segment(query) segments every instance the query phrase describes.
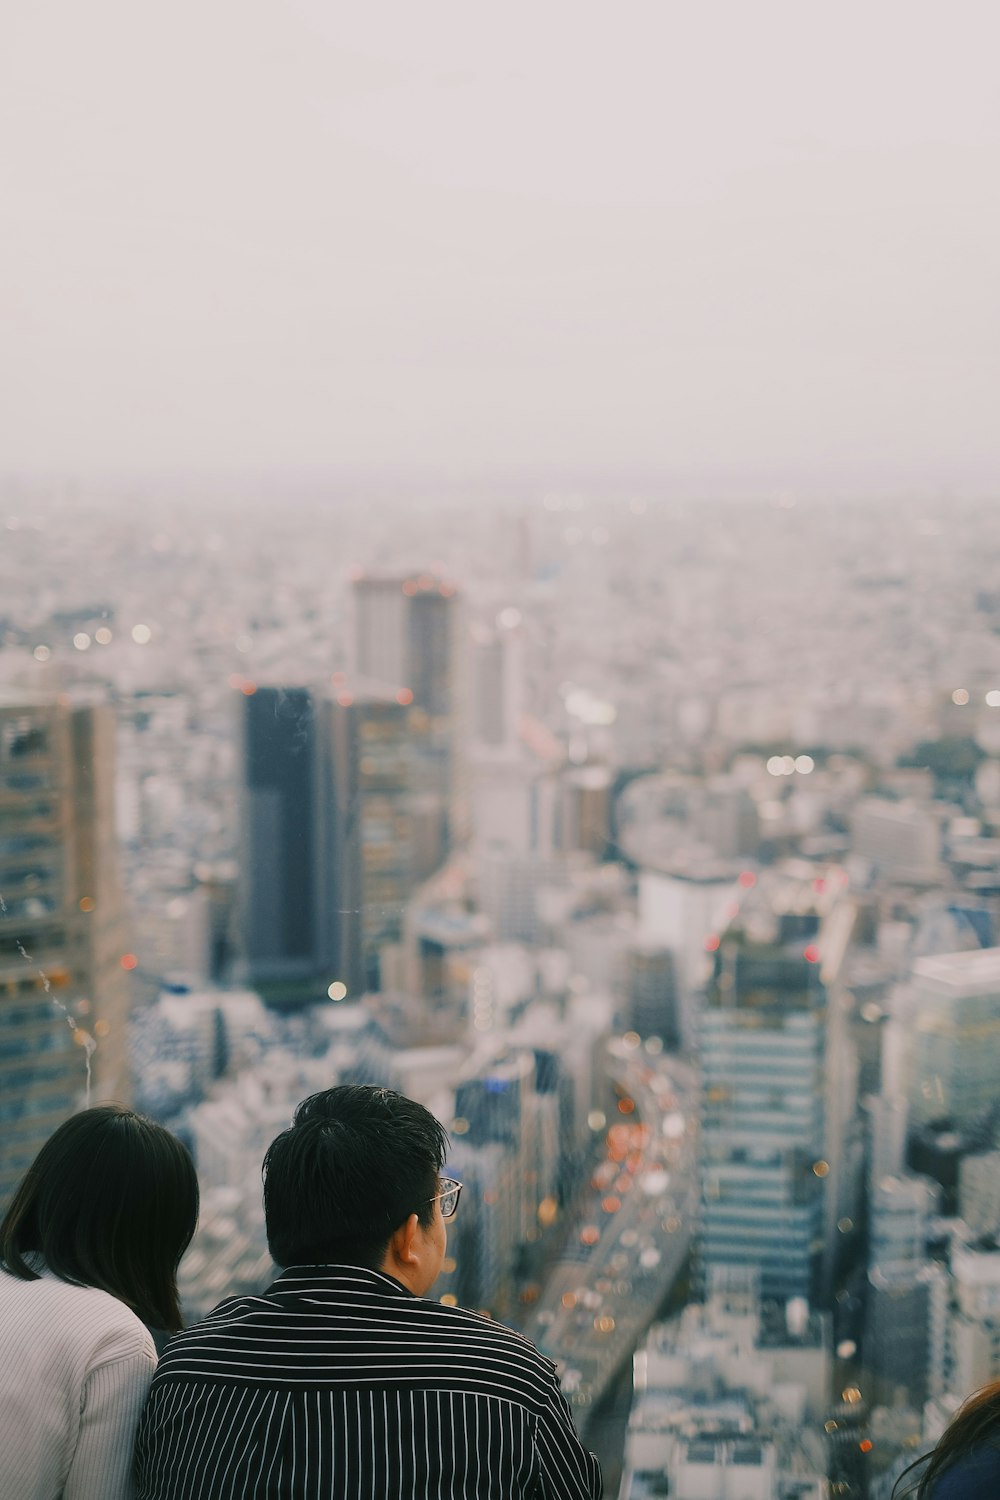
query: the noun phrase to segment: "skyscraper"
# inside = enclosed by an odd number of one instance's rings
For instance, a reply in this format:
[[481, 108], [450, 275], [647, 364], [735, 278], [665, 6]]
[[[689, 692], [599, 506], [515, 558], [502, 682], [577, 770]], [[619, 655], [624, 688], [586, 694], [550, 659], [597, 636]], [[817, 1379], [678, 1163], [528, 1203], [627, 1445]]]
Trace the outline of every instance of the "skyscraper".
[[442, 846], [447, 847], [451, 828], [464, 820], [462, 779], [457, 751], [462, 719], [459, 598], [455, 585], [428, 572], [412, 576], [357, 578], [354, 583], [354, 665], [357, 675], [391, 684], [412, 695], [413, 767], [414, 789], [436, 799], [442, 826]]
[[89, 1099], [127, 1099], [126, 1032], [128, 997], [122, 899], [114, 825], [114, 714], [106, 703], [57, 699], [20, 690], [0, 697], [0, 1127], [0, 1203], [51, 1131], [80, 1105]]
[[242, 697], [242, 803], [240, 811], [239, 905], [242, 947], [248, 980], [254, 985], [293, 985], [320, 977], [330, 961], [327, 914], [330, 903], [323, 824], [328, 815], [323, 778], [323, 759], [313, 691], [306, 687], [258, 686], [251, 696]]
[[353, 995], [380, 988], [380, 948], [401, 940], [405, 907], [414, 886], [413, 827], [413, 738], [406, 701], [409, 696], [359, 684], [327, 704], [332, 817], [327, 854], [331, 886], [335, 894], [333, 960], [336, 976]]
[[997, 1109], [1000, 1068], [1000, 947], [944, 954], [916, 959], [912, 974], [915, 999], [915, 1014], [909, 1092], [911, 1124], [922, 1124], [947, 1118], [958, 1129], [973, 1129]]
[[352, 996], [380, 987], [379, 952], [381, 945], [401, 938], [403, 909], [413, 887], [412, 831], [413, 733], [408, 712], [409, 692], [342, 678], [334, 696], [308, 688], [259, 687], [243, 701], [243, 797], [240, 872], [242, 946], [246, 976], [272, 1003], [301, 1004], [322, 998], [327, 991], [341, 986]]
[[701, 1256], [703, 1268], [732, 1263], [759, 1267], [764, 1297], [814, 1297], [819, 1286], [824, 1186], [832, 1166], [825, 1156], [825, 990], [820, 978], [817, 949], [798, 915], [780, 922], [773, 942], [751, 942], [739, 928], [722, 936], [701, 1020], [702, 1090], [702, 1150]]

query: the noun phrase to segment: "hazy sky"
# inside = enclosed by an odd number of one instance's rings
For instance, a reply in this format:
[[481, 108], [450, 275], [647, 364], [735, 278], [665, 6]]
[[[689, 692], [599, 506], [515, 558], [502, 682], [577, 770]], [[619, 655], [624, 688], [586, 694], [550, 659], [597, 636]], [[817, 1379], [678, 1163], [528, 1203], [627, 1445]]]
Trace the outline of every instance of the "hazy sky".
[[336, 0], [11, 0], [0, 45], [0, 471], [78, 473], [159, 470], [643, 473], [673, 482], [942, 489], [1000, 485], [1000, 7], [994, 2], [749, 0], [603, 4], [532, 0], [336, 4]]

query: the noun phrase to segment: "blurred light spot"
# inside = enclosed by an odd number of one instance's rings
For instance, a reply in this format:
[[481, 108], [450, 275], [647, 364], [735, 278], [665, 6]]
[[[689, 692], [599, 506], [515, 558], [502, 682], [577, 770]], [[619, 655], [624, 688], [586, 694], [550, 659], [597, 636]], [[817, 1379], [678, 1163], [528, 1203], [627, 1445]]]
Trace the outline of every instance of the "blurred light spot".
[[606, 1334], [612, 1332], [616, 1326], [614, 1318], [608, 1315], [603, 1315], [595, 1318], [594, 1327], [598, 1332]]
[[837, 1227], [839, 1232], [846, 1234], [851, 1232], [854, 1227], [854, 1220], [847, 1216], [838, 1219]]
[[814, 1175], [820, 1178], [824, 1178], [830, 1173], [830, 1167], [828, 1162], [824, 1160], [819, 1160], [813, 1163], [812, 1170]]
[[963, 688], [958, 688], [953, 691], [951, 695], [952, 702], [959, 707], [968, 704], [970, 696], [967, 690]]
[[857, 1386], [849, 1386], [842, 1393], [842, 1400], [848, 1404], [856, 1404], [862, 1401], [862, 1392]]
[[253, 647], [253, 640], [251, 636], [247, 634], [242, 634], [237, 636], [234, 643], [236, 650], [242, 654], [246, 654], [252, 651]]
[[631, 1098], [625, 1097], [618, 1100], [618, 1109], [621, 1114], [626, 1115], [633, 1113], [635, 1109], [635, 1103]]
[[986, 693], [985, 697], [985, 701], [987, 705], [993, 708], [1000, 708], [1000, 690], [993, 689]]
[[521, 611], [514, 607], [507, 607], [500, 611], [497, 617], [497, 625], [503, 629], [513, 629], [520, 625], [522, 618]]
[[738, 882], [741, 887], [748, 889], [753, 887], [756, 883], [757, 878], [754, 872], [746, 870], [741, 872], [738, 878]]
[[89, 913], [95, 909], [95, 902], [93, 898], [89, 896], [83, 896], [79, 902], [79, 907], [82, 912]]
[[84, 651], [90, 649], [92, 643], [90, 635], [86, 632], [81, 631], [75, 634], [73, 638], [73, 644], [76, 649], [80, 651]]
[[618, 1212], [622, 1206], [620, 1197], [614, 1195], [608, 1195], [602, 1201], [602, 1207], [605, 1212], [611, 1214]]
[[252, 696], [256, 693], [257, 689], [256, 683], [249, 679], [242, 682], [241, 687], [241, 692], [247, 697]]
[[152, 632], [149, 626], [143, 623], [134, 625], [131, 631], [131, 637], [134, 643], [141, 645], [148, 644], [152, 637]]
[[604, 1129], [606, 1124], [606, 1117], [604, 1112], [599, 1110], [593, 1110], [588, 1114], [587, 1121], [589, 1128], [593, 1131], [599, 1131]]
[[600, 1230], [595, 1226], [587, 1226], [580, 1232], [580, 1239], [581, 1243], [587, 1246], [592, 1246], [599, 1242], [600, 1236]]
[[819, 962], [820, 958], [820, 949], [814, 944], [809, 944], [803, 951], [803, 955], [807, 961], [814, 964]]
[[554, 1197], [548, 1195], [542, 1199], [537, 1210], [537, 1216], [540, 1223], [545, 1227], [551, 1226], [556, 1220], [558, 1213], [558, 1206]]
[[98, 645], [109, 645], [113, 638], [113, 633], [107, 626], [101, 626], [95, 632], [94, 638]]
[[457, 1117], [452, 1121], [451, 1128], [451, 1133], [457, 1135], [463, 1135], [467, 1133], [469, 1129], [469, 1121], [463, 1117]]
[[440, 1300], [441, 1304], [449, 1307], [453, 1307], [457, 1305], [457, 1298], [454, 1294], [446, 1293], [441, 1296]]
[[329, 998], [334, 1001], [340, 1001], [346, 998], [348, 991], [345, 983], [339, 980], [331, 983], [328, 987], [327, 993]]
[[627, 1031], [622, 1038], [623, 1045], [629, 1050], [635, 1050], [639, 1048], [641, 1044], [641, 1037], [636, 1031]]
[[708, 934], [704, 940], [704, 947], [707, 952], [714, 952], [718, 950], [720, 946], [720, 937], [716, 934]]
[[815, 769], [815, 762], [813, 758], [806, 753], [795, 758], [794, 767], [797, 772], [801, 774], [809, 774]]
[[411, 690], [405, 688], [399, 690], [396, 695], [396, 701], [403, 706], [409, 706], [413, 701], [413, 694]]
[[873, 1444], [871, 1440], [866, 1438], [860, 1442], [859, 1447], [862, 1452], [867, 1453], [871, 1451], [873, 1447]]
[[97, 1037], [105, 1037], [109, 1034], [111, 1029], [110, 1024], [106, 1019], [98, 1019], [94, 1026], [94, 1032]]
[[352, 695], [349, 693], [341, 693], [337, 695], [337, 700], [338, 705], [345, 708], [351, 706], [354, 700]]
[[51, 653], [50, 649], [47, 645], [41, 644], [34, 648], [33, 656], [36, 660], [41, 662], [49, 660]]
[[136, 969], [138, 962], [137, 956], [133, 953], [126, 953], [120, 957], [120, 964], [121, 968], [127, 971], [132, 971]]

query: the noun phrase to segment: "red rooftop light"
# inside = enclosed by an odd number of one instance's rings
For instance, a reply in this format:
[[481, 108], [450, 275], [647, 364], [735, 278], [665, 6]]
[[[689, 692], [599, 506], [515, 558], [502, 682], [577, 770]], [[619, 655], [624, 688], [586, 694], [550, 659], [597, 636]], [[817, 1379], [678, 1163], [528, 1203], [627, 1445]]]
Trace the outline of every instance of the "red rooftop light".
[[716, 934], [709, 934], [704, 940], [704, 949], [709, 952], [714, 952], [718, 950], [720, 946], [720, 937]]
[[120, 965], [123, 970], [130, 971], [135, 970], [138, 964], [137, 956], [133, 953], [124, 953], [120, 959]]
[[809, 963], [818, 963], [820, 959], [820, 952], [818, 947], [814, 944], [808, 944], [804, 950], [804, 956]]
[[756, 883], [757, 878], [754, 872], [747, 870], [740, 873], [738, 880], [740, 886], [747, 889], [752, 888]]

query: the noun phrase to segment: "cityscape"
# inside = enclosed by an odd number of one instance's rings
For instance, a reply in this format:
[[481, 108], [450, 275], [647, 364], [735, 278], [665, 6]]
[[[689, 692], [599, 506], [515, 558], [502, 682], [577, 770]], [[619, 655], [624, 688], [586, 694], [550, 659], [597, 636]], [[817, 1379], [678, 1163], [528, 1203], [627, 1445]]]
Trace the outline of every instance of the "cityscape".
[[615, 1500], [812, 1500], [840, 1496], [887, 1500], [904, 1469], [935, 1443], [964, 1397], [1000, 1375], [1000, 516], [995, 503], [943, 494], [936, 500], [682, 499], [658, 486], [499, 486], [493, 495], [402, 493], [347, 483], [285, 496], [8, 479], [0, 498], [0, 1205], [58, 1123], [89, 1102], [126, 1102], [171, 1128], [193, 1151], [203, 1196], [199, 1229], [180, 1270], [186, 1320], [273, 1279], [261, 1208], [261, 1157], [303, 1097], [338, 1083], [378, 1083], [420, 1100], [449, 1130], [448, 1170], [466, 1187], [434, 1295], [524, 1331], [550, 1359]]

